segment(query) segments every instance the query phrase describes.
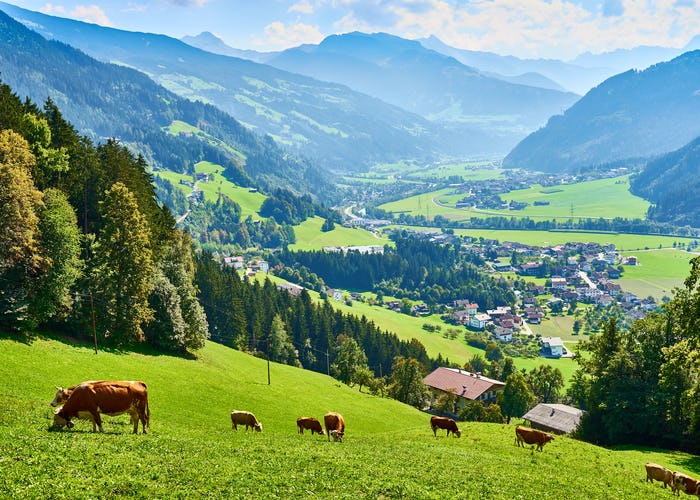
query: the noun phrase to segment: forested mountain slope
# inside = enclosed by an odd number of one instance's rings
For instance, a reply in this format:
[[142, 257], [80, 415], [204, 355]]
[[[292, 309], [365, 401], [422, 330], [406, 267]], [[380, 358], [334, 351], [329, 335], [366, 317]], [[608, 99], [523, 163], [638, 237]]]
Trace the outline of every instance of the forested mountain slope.
[[684, 54], [668, 62], [657, 64], [643, 71], [629, 71], [610, 78], [589, 92], [562, 115], [552, 117], [545, 127], [525, 138], [503, 160], [504, 167], [521, 168], [550, 172], [570, 172], [604, 165], [634, 162], [677, 149], [700, 135], [700, 122], [697, 118], [700, 113], [700, 50]]
[[650, 219], [682, 225], [689, 225], [693, 227], [700, 227], [700, 199], [697, 194], [700, 190], [700, 136], [680, 149], [650, 161], [641, 172], [631, 180], [631, 192], [650, 200], [654, 204], [650, 209], [648, 215]]
[[46, 37], [63, 41], [100, 60], [129, 66], [143, 71], [157, 82], [180, 96], [213, 104], [260, 134], [270, 134], [281, 144], [329, 169], [360, 169], [370, 164], [404, 158], [426, 158], [431, 156], [440, 137], [431, 123], [421, 117], [338, 84], [327, 83], [246, 60], [209, 53], [163, 35], [129, 32], [46, 15], [0, 3], [0, 7]]
[[[191, 172], [195, 162], [205, 160], [224, 165], [228, 178], [242, 185], [259, 185], [269, 188], [281, 185], [330, 195], [333, 191], [322, 172], [287, 154], [270, 139], [258, 136], [225, 113], [210, 105], [181, 98], [155, 83], [142, 73], [122, 66], [99, 62], [80, 51], [57, 41], [48, 41], [0, 11], [0, 77], [19, 94], [41, 103], [49, 96], [80, 132], [97, 141], [109, 137], [116, 138], [144, 156], [151, 166], [182, 172]], [[168, 134], [164, 128], [179, 120], [199, 129], [201, 134]]]

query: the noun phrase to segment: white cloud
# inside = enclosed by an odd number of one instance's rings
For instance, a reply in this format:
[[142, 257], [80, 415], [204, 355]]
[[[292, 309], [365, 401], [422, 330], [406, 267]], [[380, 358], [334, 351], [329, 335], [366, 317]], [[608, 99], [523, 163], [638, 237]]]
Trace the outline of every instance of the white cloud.
[[65, 14], [65, 10], [63, 6], [59, 5], [54, 5], [50, 3], [46, 3], [44, 7], [40, 8], [39, 11], [45, 14]]
[[301, 22], [287, 25], [282, 22], [278, 21], [268, 24], [264, 29], [264, 34], [262, 38], [257, 38], [252, 41], [255, 45], [277, 50], [284, 49], [306, 43], [318, 43], [323, 40], [324, 36], [319, 30], [318, 26], [312, 26]]
[[296, 12], [302, 14], [313, 14], [315, 9], [314, 5], [308, 0], [302, 0], [289, 7], [288, 12]]
[[105, 26], [111, 26], [111, 22], [103, 10], [98, 6], [93, 4], [88, 6], [78, 5], [70, 12], [70, 16], [82, 21], [94, 23]]
[[409, 38], [419, 38], [435, 35], [450, 45], [471, 50], [483, 50], [528, 57], [572, 58], [585, 51], [599, 52], [642, 45], [682, 46], [700, 31], [700, 9], [697, 2], [686, 0], [660, 0], [644, 2], [633, 0], [606, 0], [597, 4], [597, 8], [591, 8], [591, 3], [582, 0], [476, 0], [455, 2], [450, 0], [335, 0], [336, 7], [342, 6], [342, 15], [333, 26], [339, 33], [357, 30], [369, 32], [385, 31]]

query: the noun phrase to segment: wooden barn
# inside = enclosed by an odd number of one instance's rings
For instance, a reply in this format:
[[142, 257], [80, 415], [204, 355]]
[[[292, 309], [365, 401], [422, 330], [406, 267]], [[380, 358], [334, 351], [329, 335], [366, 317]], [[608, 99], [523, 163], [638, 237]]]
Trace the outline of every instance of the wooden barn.
[[578, 427], [583, 410], [570, 406], [561, 404], [552, 404], [540, 403], [525, 414], [522, 418], [530, 423], [530, 427], [547, 432], [559, 434], [568, 434]]

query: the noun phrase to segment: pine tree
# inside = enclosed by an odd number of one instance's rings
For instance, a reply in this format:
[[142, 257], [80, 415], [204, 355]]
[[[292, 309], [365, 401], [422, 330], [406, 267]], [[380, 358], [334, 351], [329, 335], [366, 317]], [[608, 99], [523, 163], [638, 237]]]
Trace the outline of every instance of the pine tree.
[[94, 274], [96, 286], [95, 299], [103, 335], [108, 340], [120, 345], [143, 341], [145, 338], [143, 326], [153, 318], [153, 310], [149, 307], [148, 298], [153, 288], [154, 267], [150, 245], [150, 231], [146, 220], [139, 210], [136, 199], [124, 184], [118, 182], [105, 192], [104, 198], [100, 203], [103, 226], [97, 238], [97, 243]]

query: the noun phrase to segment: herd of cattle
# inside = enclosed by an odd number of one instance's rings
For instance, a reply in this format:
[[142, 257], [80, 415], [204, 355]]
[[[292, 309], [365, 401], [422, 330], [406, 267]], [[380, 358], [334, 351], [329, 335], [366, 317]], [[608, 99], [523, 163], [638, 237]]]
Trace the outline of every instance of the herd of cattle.
[[[72, 418], [92, 420], [94, 433], [97, 429], [103, 433], [101, 414], [112, 416], [129, 414], [134, 433], [138, 433], [138, 423], [141, 422], [143, 434], [147, 433], [150, 419], [146, 383], [139, 381], [87, 381], [68, 388], [56, 387], [57, 391], [50, 405], [55, 407], [53, 429], [73, 428]], [[668, 484], [675, 495], [679, 495], [679, 491], [700, 497], [700, 481], [679, 472], [673, 472], [660, 465], [651, 462], [645, 464], [647, 481], [651, 482], [655, 480], [663, 482], [665, 489]], [[327, 435], [329, 442], [332, 436], [335, 442], [342, 442], [345, 431], [345, 423], [342, 416], [335, 412], [328, 412], [324, 417], [325, 433], [318, 419], [311, 417], [301, 417], [296, 420], [299, 434], [303, 434], [305, 430], [310, 430], [312, 434]], [[538, 451], [542, 451], [544, 445], [554, 439], [552, 435], [538, 430], [518, 425], [515, 430], [515, 442], [516, 446], [534, 445]], [[231, 415], [232, 428], [236, 431], [239, 425], [262, 433], [262, 424], [250, 411], [232, 410]], [[432, 416], [430, 420], [431, 429], [437, 438], [437, 429], [447, 430], [447, 437], [451, 433], [458, 438], [462, 436], [455, 420], [446, 417]]]
[[664, 467], [654, 463], [649, 462], [645, 464], [646, 472], [646, 481], [653, 483], [654, 480], [661, 481], [665, 487], [670, 486], [673, 494], [677, 496], [681, 490], [688, 495], [695, 495], [700, 497], [700, 481], [684, 474], [679, 472], [672, 472]]

